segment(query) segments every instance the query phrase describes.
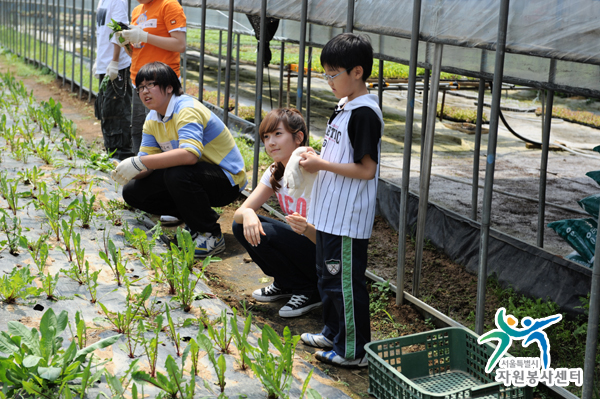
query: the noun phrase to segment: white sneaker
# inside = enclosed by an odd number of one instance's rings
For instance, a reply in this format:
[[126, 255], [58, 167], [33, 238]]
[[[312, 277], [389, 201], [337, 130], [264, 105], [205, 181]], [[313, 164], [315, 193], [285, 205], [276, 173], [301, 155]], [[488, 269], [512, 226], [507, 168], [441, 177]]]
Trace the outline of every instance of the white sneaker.
[[329, 364], [345, 368], [364, 368], [368, 366], [368, 361], [366, 356], [356, 359], [348, 359], [344, 358], [337, 354], [334, 350], [328, 351], [317, 351], [314, 356], [320, 361]]
[[301, 338], [302, 342], [307, 345], [318, 348], [329, 349], [333, 348], [333, 342], [329, 339], [325, 337], [322, 333], [315, 334], [309, 333], [302, 333]]
[[210, 233], [206, 233], [202, 234], [198, 234], [195, 239], [196, 246], [195, 251], [195, 257], [203, 258], [205, 257], [214, 255], [223, 252], [225, 249], [225, 241], [222, 233], [217, 236], [215, 236]]

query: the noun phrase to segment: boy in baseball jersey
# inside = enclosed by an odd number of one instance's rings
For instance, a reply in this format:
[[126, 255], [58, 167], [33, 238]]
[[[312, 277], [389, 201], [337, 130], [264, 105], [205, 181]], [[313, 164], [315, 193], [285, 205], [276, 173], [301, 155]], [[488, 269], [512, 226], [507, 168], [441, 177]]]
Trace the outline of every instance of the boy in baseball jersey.
[[313, 204], [309, 210], [308, 221], [317, 229], [316, 248], [318, 283], [323, 305], [324, 328], [320, 334], [302, 334], [301, 338], [305, 344], [325, 349], [316, 353], [316, 358], [323, 362], [344, 367], [354, 368], [367, 366], [364, 345], [370, 341], [369, 299], [366, 287], [367, 245], [371, 235], [375, 212], [379, 155], [383, 120], [377, 97], [368, 93], [365, 83], [371, 72], [373, 61], [373, 50], [368, 38], [350, 33], [343, 33], [330, 40], [322, 50], [321, 63], [326, 71], [324, 75], [336, 97], [340, 100], [328, 123], [320, 156], [313, 152], [304, 153], [300, 164], [309, 172], [319, 172], [312, 192]]

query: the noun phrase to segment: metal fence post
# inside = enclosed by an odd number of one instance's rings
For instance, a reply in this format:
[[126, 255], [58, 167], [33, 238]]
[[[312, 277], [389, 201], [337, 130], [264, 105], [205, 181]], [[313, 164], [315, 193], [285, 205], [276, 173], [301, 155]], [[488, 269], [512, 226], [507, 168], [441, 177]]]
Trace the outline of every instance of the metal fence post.
[[[413, 282], [412, 295], [418, 298], [420, 284], [426, 220], [431, 172], [435, 129], [436, 118], [436, 114], [430, 112], [427, 116], [427, 129], [425, 132], [425, 138], [423, 148], [423, 152], [421, 155], [421, 164], [418, 215], [417, 228], [415, 243], [415, 262], [413, 274]], [[442, 61], [443, 48], [443, 44], [435, 44], [434, 53], [431, 90], [429, 102], [429, 107], [435, 109], [437, 105]]]
[[207, 0], [202, 0], [201, 9], [201, 36], [200, 45], [199, 78], [198, 84], [199, 86], [199, 92], [198, 97], [199, 101], [203, 102], [204, 78], [204, 59], [205, 45], [206, 23], [206, 14]]
[[478, 277], [477, 304], [476, 311], [476, 327], [475, 331], [478, 335], [483, 333], [485, 312], [485, 297], [487, 274], [488, 249], [492, 196], [497, 140], [499, 109], [500, 105], [505, 53], [509, 6], [510, 0], [501, 0], [496, 49], [495, 67], [494, 72], [490, 126], [489, 130], [486, 172], [485, 178], [483, 207], [481, 227], [480, 252], [480, 259]]
[[307, 20], [308, 4], [308, 0], [302, 0], [301, 16], [300, 29], [299, 52], [298, 70], [297, 85], [296, 108], [302, 113], [303, 90], [304, 70], [305, 54], [306, 36]]
[[252, 189], [256, 188], [258, 181], [258, 165], [261, 139], [260, 141], [259, 127], [262, 117], [262, 96], [263, 82], [264, 60], [266, 46], [263, 44], [266, 43], [266, 22], [267, 0], [261, 0], [260, 27], [260, 45], [257, 57], [256, 78], [256, 89], [255, 112], [255, 135], [253, 167]]
[[413, 7], [413, 11], [411, 41], [411, 45], [409, 63], [409, 77], [407, 95], [407, 103], [403, 159], [401, 195], [399, 212], [398, 239], [397, 287], [396, 304], [399, 305], [403, 303], [404, 295], [404, 277], [406, 258], [406, 222], [409, 186], [411, 153], [412, 145], [416, 80], [418, 56], [419, 35], [420, 29], [421, 0], [414, 0]]
[[225, 77], [224, 100], [225, 104], [224, 106], [223, 121], [226, 127], [228, 125], [229, 109], [230, 82], [231, 78], [231, 70], [232, 48], [233, 36], [234, 0], [229, 0], [229, 14], [227, 38], [227, 52]]

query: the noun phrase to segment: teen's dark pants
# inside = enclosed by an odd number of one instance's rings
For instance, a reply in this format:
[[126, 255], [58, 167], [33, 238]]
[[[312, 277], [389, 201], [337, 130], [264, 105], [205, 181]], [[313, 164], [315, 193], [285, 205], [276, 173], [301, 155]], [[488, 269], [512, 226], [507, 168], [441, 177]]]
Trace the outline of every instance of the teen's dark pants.
[[126, 203], [133, 207], [152, 214], [174, 216], [182, 220], [194, 231], [202, 233], [208, 232], [218, 236], [221, 232], [220, 226], [217, 222], [219, 215], [210, 207], [219, 207], [228, 205], [239, 196], [239, 185], [232, 186], [224, 171], [217, 165], [201, 162], [192, 165], [178, 166], [165, 169], [155, 170], [148, 176], [142, 179], [132, 180], [123, 187], [123, 197]]
[[365, 275], [367, 263], [367, 253], [368, 239], [354, 239], [343, 236], [339, 236], [317, 231], [317, 271], [319, 279], [318, 284], [321, 295], [323, 310], [324, 327], [322, 331], [325, 337], [333, 341], [333, 348], [338, 355], [348, 359], [362, 358], [365, 354], [364, 346], [370, 341], [370, 327], [369, 300]]
[[232, 226], [233, 234], [247, 251], [253, 260], [262, 270], [264, 274], [273, 277], [279, 288], [291, 290], [293, 294], [310, 296], [318, 292], [315, 259], [315, 244], [307, 238], [296, 233], [285, 223], [259, 215], [265, 235], [260, 237], [260, 243], [255, 247], [248, 243], [243, 232], [243, 225], [234, 221]]

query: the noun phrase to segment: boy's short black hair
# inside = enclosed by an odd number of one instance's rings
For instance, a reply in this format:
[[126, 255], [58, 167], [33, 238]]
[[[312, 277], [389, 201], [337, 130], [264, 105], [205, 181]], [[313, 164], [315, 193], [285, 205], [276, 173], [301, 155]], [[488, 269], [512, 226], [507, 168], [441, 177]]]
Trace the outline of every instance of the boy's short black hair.
[[135, 83], [136, 87], [140, 86], [143, 81], [154, 81], [156, 86], [159, 86], [162, 92], [165, 93], [168, 86], [172, 86], [174, 95], [178, 96], [184, 93], [178, 77], [171, 67], [159, 61], [150, 63], [144, 65], [138, 72], [135, 79]]
[[370, 77], [373, 63], [373, 49], [368, 37], [351, 33], [342, 33], [333, 38], [326, 44], [321, 53], [320, 60], [322, 65], [335, 69], [342, 68], [348, 70], [360, 65], [363, 69], [362, 81], [366, 81]]

